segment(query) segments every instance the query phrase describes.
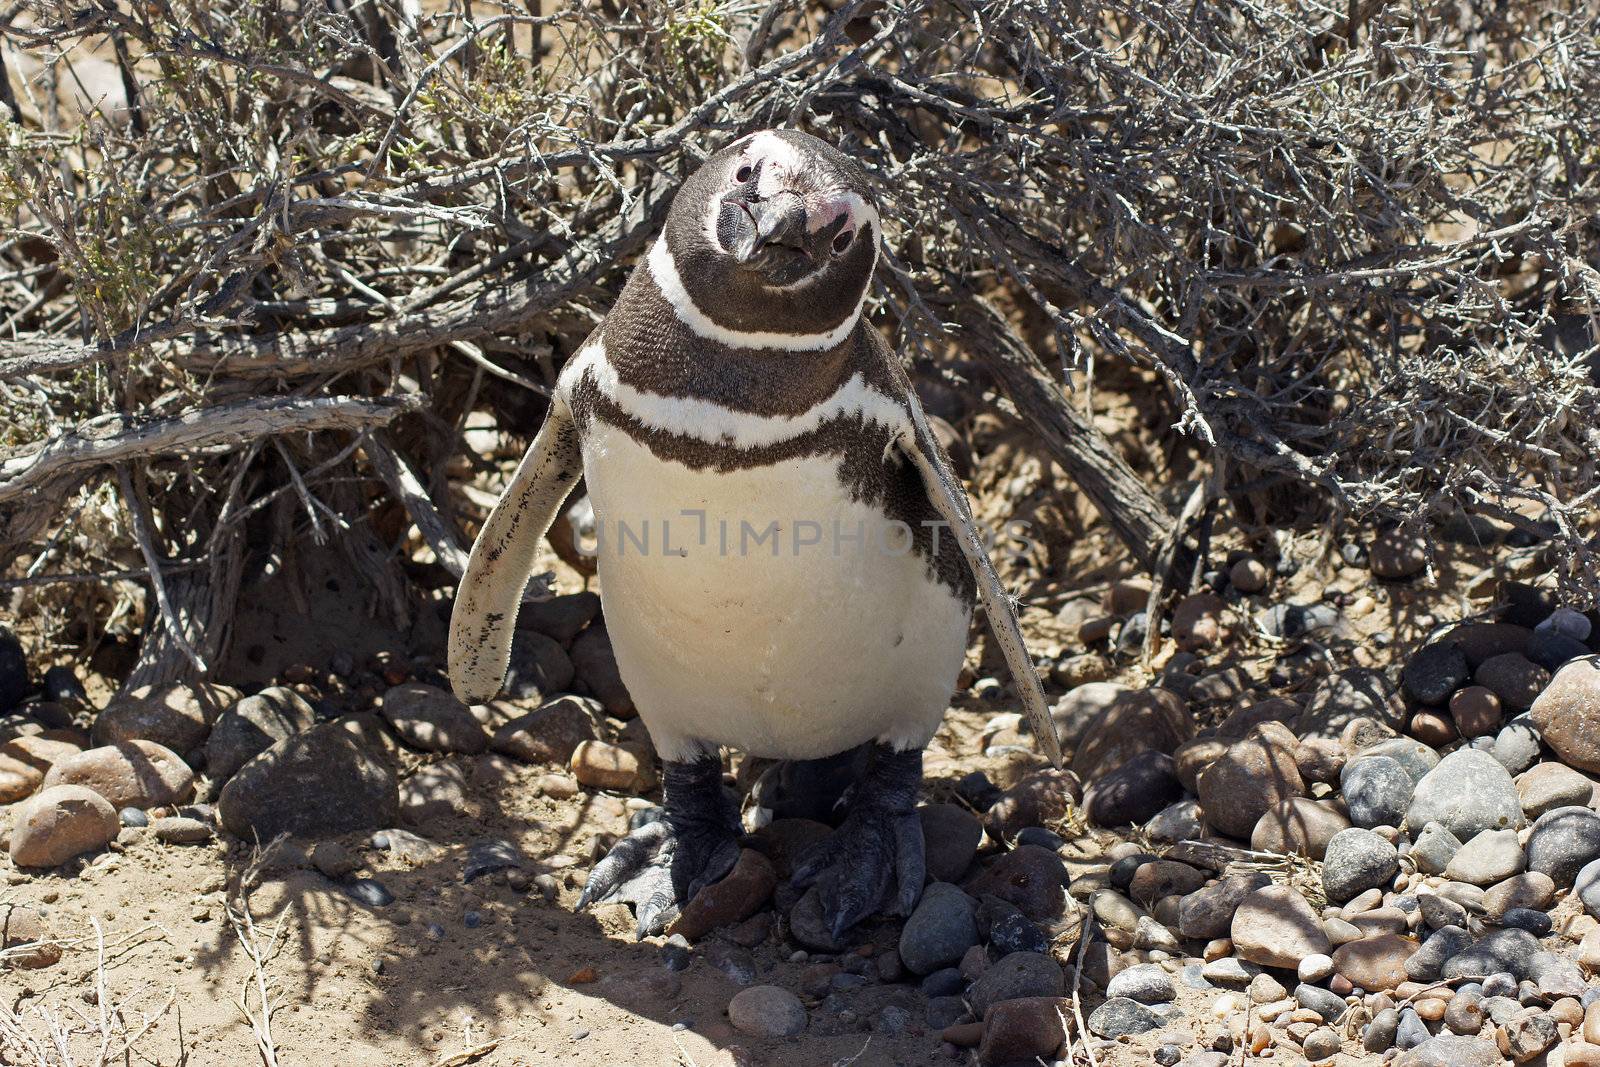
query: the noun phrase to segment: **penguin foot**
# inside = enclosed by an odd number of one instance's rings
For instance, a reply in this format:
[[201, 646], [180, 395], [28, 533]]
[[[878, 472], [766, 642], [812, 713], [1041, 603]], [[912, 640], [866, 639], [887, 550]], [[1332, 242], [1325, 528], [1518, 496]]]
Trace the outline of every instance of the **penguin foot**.
[[915, 807], [921, 776], [921, 749], [897, 752], [880, 743], [873, 746], [866, 772], [850, 803], [850, 810], [840, 827], [795, 870], [791, 882], [801, 889], [817, 884], [825, 923], [835, 938], [873, 914], [908, 915], [915, 906], [923, 889], [926, 874], [923, 833]]
[[722, 878], [731, 870], [740, 853], [737, 810], [722, 788], [720, 758], [708, 757], [697, 761], [665, 764], [663, 771], [664, 818], [639, 827], [615, 845], [592, 870], [577, 905], [580, 910], [595, 902], [622, 902], [634, 905], [639, 939], [660, 933], [678, 916], [682, 906], [705, 886]]

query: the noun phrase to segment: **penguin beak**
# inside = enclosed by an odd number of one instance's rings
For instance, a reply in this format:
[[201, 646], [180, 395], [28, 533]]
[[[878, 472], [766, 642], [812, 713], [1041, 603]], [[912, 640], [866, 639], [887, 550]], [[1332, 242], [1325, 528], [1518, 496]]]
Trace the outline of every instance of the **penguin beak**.
[[800, 195], [785, 191], [765, 199], [752, 202], [740, 200], [737, 205], [749, 216], [749, 223], [740, 229], [730, 250], [738, 264], [758, 268], [765, 266], [784, 252], [811, 259], [806, 209]]

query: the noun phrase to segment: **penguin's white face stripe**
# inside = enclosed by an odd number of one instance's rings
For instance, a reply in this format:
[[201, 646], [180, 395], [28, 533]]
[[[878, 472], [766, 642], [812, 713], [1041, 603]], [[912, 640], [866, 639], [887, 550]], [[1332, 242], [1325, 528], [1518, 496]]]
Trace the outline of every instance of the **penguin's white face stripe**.
[[907, 407], [868, 384], [860, 373], [853, 374], [836, 392], [803, 413], [793, 416], [766, 416], [737, 411], [703, 399], [658, 394], [641, 390], [619, 380], [616, 370], [606, 357], [602, 342], [594, 341], [578, 352], [563, 370], [559, 389], [567, 395], [589, 371], [598, 389], [620, 408], [649, 429], [744, 450], [772, 446], [814, 431], [830, 419], [853, 416], [894, 429], [910, 428]]
[[851, 333], [859, 319], [866, 300], [865, 287], [850, 314], [834, 328], [824, 333], [804, 334], [737, 330], [718, 324], [696, 305], [683, 284], [664, 233], [653, 245], [647, 261], [653, 279], [679, 319], [695, 334], [731, 347], [754, 349], [781, 349], [793, 351], [819, 351], [835, 347]]

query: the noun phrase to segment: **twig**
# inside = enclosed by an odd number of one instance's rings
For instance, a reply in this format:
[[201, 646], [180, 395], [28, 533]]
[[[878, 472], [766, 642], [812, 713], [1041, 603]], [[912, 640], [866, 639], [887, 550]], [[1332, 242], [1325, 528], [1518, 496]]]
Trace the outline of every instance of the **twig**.
[[200, 675], [209, 673], [209, 668], [199, 653], [189, 641], [184, 623], [180, 620], [170, 600], [151, 533], [152, 524], [145, 495], [137, 489], [126, 467], [118, 465], [117, 476], [123, 499], [131, 517], [134, 533], [151, 579], [151, 584], [163, 622], [171, 639]]

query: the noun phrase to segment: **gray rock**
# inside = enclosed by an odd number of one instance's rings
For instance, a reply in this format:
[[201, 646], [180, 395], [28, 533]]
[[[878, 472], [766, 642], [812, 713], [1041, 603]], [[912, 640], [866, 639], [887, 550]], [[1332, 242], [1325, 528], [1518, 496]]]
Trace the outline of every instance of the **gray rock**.
[[1464, 926], [1468, 916], [1467, 909], [1459, 903], [1436, 893], [1428, 893], [1419, 897], [1419, 905], [1425, 922], [1430, 929], [1437, 930], [1450, 926]]
[[742, 990], [732, 998], [727, 1009], [730, 1022], [737, 1031], [750, 1036], [770, 1038], [794, 1036], [805, 1030], [808, 1020], [806, 1008], [792, 992], [773, 985], [755, 985]]
[[1230, 956], [1225, 956], [1205, 964], [1201, 970], [1201, 977], [1211, 984], [1232, 987], [1245, 987], [1261, 972], [1261, 968]]
[[1271, 884], [1271, 878], [1263, 872], [1249, 872], [1230, 875], [1183, 897], [1179, 906], [1178, 932], [1184, 938], [1207, 940], [1228, 936], [1235, 912], [1242, 901], [1252, 893]]
[[1491, 754], [1512, 774], [1520, 774], [1532, 767], [1539, 759], [1541, 735], [1537, 726], [1529, 715], [1521, 715], [1509, 721], [1494, 738]]
[[1408, 854], [1423, 872], [1429, 874], [1442, 874], [1451, 859], [1462, 846], [1461, 841], [1452, 833], [1437, 822], [1428, 822], [1416, 833], [1412, 848]]
[[559, 642], [535, 630], [518, 628], [513, 636], [507, 673], [502, 689], [505, 698], [519, 700], [546, 700], [569, 689], [576, 673], [572, 659]]
[[1528, 869], [1548, 875], [1560, 889], [1571, 887], [1579, 871], [1587, 864], [1600, 857], [1600, 814], [1585, 807], [1571, 806], [1548, 811], [1535, 821], [1526, 845]]
[[1487, 934], [1471, 946], [1446, 961], [1441, 972], [1442, 977], [1447, 979], [1481, 977], [1507, 971], [1519, 980], [1530, 977], [1533, 958], [1540, 951], [1539, 940], [1528, 932], [1520, 929], [1498, 929]]
[[1108, 827], [1143, 823], [1184, 795], [1184, 790], [1175, 773], [1175, 765], [1171, 755], [1150, 749], [1135, 755], [1111, 772], [1093, 779], [1085, 790], [1083, 806], [1085, 817], [1094, 825]]
[[477, 754], [487, 751], [489, 739], [482, 726], [466, 707], [448, 691], [424, 683], [408, 682], [391, 688], [384, 694], [381, 713], [406, 744], [425, 751]]
[[1087, 683], [1074, 687], [1058, 699], [1050, 714], [1063, 749], [1076, 746], [1091, 723], [1122, 696], [1132, 691], [1128, 686], [1104, 681]]
[[1587, 990], [1587, 982], [1583, 972], [1575, 962], [1551, 951], [1540, 951], [1533, 956], [1529, 965], [1529, 980], [1534, 982], [1541, 996], [1550, 1002], [1564, 997], [1581, 998]]
[[1398, 870], [1398, 855], [1395, 847], [1386, 840], [1370, 830], [1359, 827], [1352, 827], [1336, 834], [1329, 843], [1323, 862], [1323, 879], [1324, 891], [1331, 902], [1342, 903], [1367, 890], [1385, 885], [1393, 879]]
[[1595, 787], [1594, 781], [1558, 762], [1541, 762], [1517, 777], [1516, 781], [1525, 816], [1532, 820], [1556, 808], [1571, 806], [1587, 806], [1594, 795]]
[[1356, 758], [1383, 756], [1393, 759], [1400, 763], [1415, 785], [1440, 763], [1440, 755], [1428, 745], [1409, 737], [1397, 737], [1380, 741], [1364, 747], [1356, 754]]
[[223, 826], [241, 839], [267, 841], [283, 833], [319, 837], [394, 826], [398, 813], [398, 786], [393, 768], [362, 746], [338, 724], [328, 722], [279, 742], [241, 767], [223, 790], [216, 807]]
[[524, 604], [517, 613], [516, 628], [535, 630], [563, 645], [569, 645], [582, 629], [600, 614], [601, 602], [598, 594], [586, 590], [571, 594], [555, 596], [545, 600]]
[[1448, 755], [1418, 783], [1407, 816], [1407, 826], [1420, 827], [1429, 822], [1438, 822], [1461, 840], [1468, 840], [1484, 829], [1520, 829], [1524, 824], [1520, 801], [1510, 774], [1500, 762], [1488, 754], [1470, 749], [1461, 749]]
[[1402, 822], [1411, 802], [1414, 786], [1413, 780], [1398, 761], [1387, 756], [1364, 755], [1346, 764], [1341, 774], [1340, 786], [1352, 824], [1357, 827], [1369, 828], [1380, 825], [1397, 826]]
[[1445, 876], [1453, 880], [1483, 887], [1489, 887], [1522, 872], [1524, 868], [1524, 854], [1515, 829], [1481, 831], [1458, 850], [1446, 868]]
[[276, 685], [239, 701], [221, 713], [204, 746], [206, 776], [217, 782], [225, 781], [247, 762], [274, 744], [315, 725], [316, 717], [311, 707], [296, 691]]
[[1408, 958], [1405, 964], [1406, 973], [1412, 980], [1422, 982], [1433, 982], [1438, 980], [1446, 963], [1468, 949], [1472, 942], [1471, 934], [1461, 926], [1447, 925], [1438, 929], [1423, 942], [1419, 949]]
[[1146, 1004], [1166, 1003], [1173, 1000], [1177, 994], [1170, 974], [1156, 964], [1143, 964], [1130, 967], [1113, 976], [1105, 990], [1106, 998], [1124, 997]]
[[1153, 843], [1174, 843], [1201, 837], [1204, 831], [1199, 803], [1191, 798], [1175, 802], [1159, 812], [1145, 825], [1145, 834]]
[[1575, 878], [1573, 892], [1588, 913], [1595, 918], [1600, 918], [1600, 860], [1593, 860], [1584, 866]]
[[1326, 1023], [1335, 1023], [1343, 1016], [1348, 1007], [1344, 999], [1327, 989], [1306, 983], [1301, 983], [1294, 989], [1293, 996], [1300, 1005], [1319, 1014]]
[[1414, 1009], [1405, 1006], [1401, 1011], [1395, 1037], [1395, 1046], [1403, 1050], [1414, 1048], [1430, 1039], [1430, 1033]]
[[1093, 1012], [1087, 1022], [1088, 1030], [1098, 1036], [1109, 1039], [1141, 1034], [1158, 1028], [1166, 1023], [1164, 1018], [1139, 1002], [1126, 998], [1114, 998], [1107, 1001]]
[[1555, 671], [1570, 661], [1588, 655], [1590, 651], [1586, 644], [1565, 634], [1536, 628], [1525, 649], [1525, 654], [1529, 660], [1549, 671]]
[[1292, 639], [1320, 631], [1331, 630], [1340, 626], [1342, 618], [1336, 608], [1327, 604], [1318, 603], [1309, 605], [1289, 604], [1275, 604], [1256, 613], [1255, 621], [1270, 636], [1282, 639]]
[[1395, 1067], [1501, 1067], [1505, 1062], [1493, 1041], [1474, 1036], [1444, 1034], [1424, 1040], [1395, 1061]]
[[1002, 957], [985, 970], [968, 991], [968, 1000], [975, 1018], [983, 1018], [990, 1005], [1007, 1000], [1040, 996], [1061, 996], [1064, 986], [1062, 967], [1047, 955], [1018, 952]]
[[1402, 684], [1405, 691], [1423, 705], [1435, 707], [1443, 706], [1453, 692], [1467, 682], [1472, 675], [1465, 654], [1456, 642], [1439, 641], [1424, 646], [1407, 661], [1402, 673]]
[[374, 908], [386, 906], [394, 901], [393, 893], [380, 881], [370, 878], [359, 878], [345, 884], [344, 889], [349, 896], [366, 906]]
[[1355, 719], [1365, 717], [1399, 730], [1405, 721], [1404, 705], [1388, 678], [1378, 671], [1361, 668], [1351, 668], [1330, 676], [1321, 683], [1297, 721], [1294, 731], [1302, 737], [1313, 736], [1337, 740], [1345, 727]]
[[925, 975], [959, 961], [968, 948], [978, 943], [979, 935], [973, 901], [955, 885], [935, 881], [927, 886], [919, 903], [903, 927], [899, 943], [899, 953], [906, 968], [914, 974]]
[[1367, 1052], [1382, 1053], [1393, 1047], [1400, 1018], [1399, 1011], [1391, 1007], [1383, 1009], [1376, 1013], [1364, 1029], [1362, 1037], [1362, 1045]]

